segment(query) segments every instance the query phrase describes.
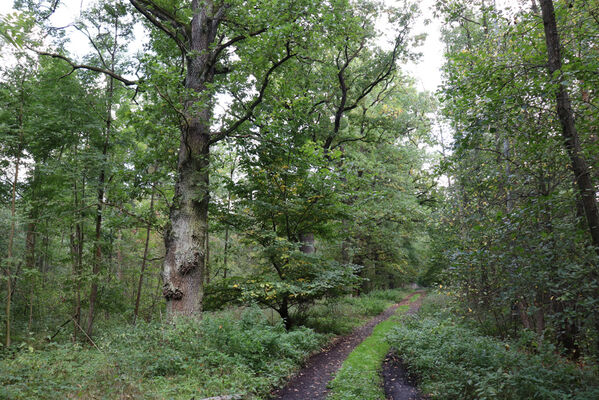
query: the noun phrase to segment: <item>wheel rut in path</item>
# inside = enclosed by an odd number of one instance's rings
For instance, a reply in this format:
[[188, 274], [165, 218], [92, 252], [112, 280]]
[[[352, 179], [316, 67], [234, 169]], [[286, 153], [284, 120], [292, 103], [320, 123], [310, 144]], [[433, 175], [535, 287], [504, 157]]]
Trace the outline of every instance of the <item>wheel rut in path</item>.
[[398, 307], [408, 304], [412, 296], [423, 292], [414, 292], [397, 304], [393, 305], [361, 327], [355, 329], [351, 334], [339, 338], [321, 352], [314, 355], [308, 359], [306, 366], [302, 369], [282, 388], [272, 392], [272, 400], [319, 400], [324, 399], [328, 393], [327, 385], [350, 353], [366, 338], [371, 335], [374, 328], [377, 324], [387, 319], [394, 314]]
[[[382, 370], [383, 384], [385, 392], [385, 396], [387, 400], [423, 400], [427, 398], [422, 396], [416, 387], [414, 382], [407, 373], [400, 359], [393, 349], [386, 356], [382, 366]], [[411, 304], [409, 309], [406, 314], [413, 314], [417, 312], [422, 302], [422, 296]]]

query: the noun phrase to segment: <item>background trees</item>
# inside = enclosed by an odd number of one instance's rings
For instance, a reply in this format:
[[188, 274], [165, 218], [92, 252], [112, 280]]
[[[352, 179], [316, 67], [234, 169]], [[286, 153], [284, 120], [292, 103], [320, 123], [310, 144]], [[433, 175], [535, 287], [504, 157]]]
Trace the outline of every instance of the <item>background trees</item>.
[[[583, 349], [587, 354], [596, 352], [596, 320], [588, 317], [597, 298], [596, 247], [591, 234], [593, 230], [592, 206], [595, 201], [596, 174], [591, 172], [597, 160], [594, 128], [588, 125], [597, 118], [591, 93], [596, 77], [590, 72], [595, 66], [589, 55], [595, 52], [594, 45], [580, 47], [596, 30], [594, 6], [587, 2], [556, 2], [555, 13], [559, 35], [563, 40], [563, 65], [557, 65], [555, 33], [544, 31], [540, 12], [535, 5], [518, 10], [499, 10], [484, 2], [474, 5], [458, 2], [439, 2], [439, 9], [450, 27], [446, 32], [448, 56], [445, 72], [447, 81], [443, 91], [443, 112], [456, 132], [453, 155], [447, 160], [446, 169], [452, 183], [447, 189], [448, 203], [439, 228], [445, 232], [444, 236], [456, 249], [446, 252], [442, 262], [451, 265], [446, 277], [458, 288], [458, 294], [481, 321], [505, 335], [521, 327], [535, 331], [540, 344], [544, 338], [558, 343], [576, 356]], [[566, 90], [573, 94], [568, 129], [579, 129], [579, 140], [564, 131], [560, 123], [568, 106], [560, 106], [559, 119], [556, 113], [556, 96], [563, 101]], [[549, 16], [548, 2], [543, 2], [543, 16], [547, 24]], [[546, 46], [545, 35], [555, 36]]]
[[[399, 73], [399, 63], [412, 58], [410, 30], [416, 10], [412, 4], [397, 9], [369, 2], [227, 3], [125, 1], [100, 1], [84, 12], [74, 26], [90, 42], [90, 53], [79, 60], [67, 51], [65, 34], [48, 26], [46, 8], [35, 11], [33, 3], [18, 3], [22, 13], [6, 17], [1, 26], [6, 49], [14, 48], [20, 64], [6, 67], [3, 82], [3, 139], [2, 224], [14, 230], [11, 256], [3, 259], [3, 299], [17, 317], [6, 329], [22, 337], [27, 331], [50, 337], [91, 340], [108, 325], [164, 316], [163, 296], [170, 312], [193, 313], [200, 311], [204, 284], [208, 284], [207, 308], [256, 303], [277, 310], [289, 329], [308, 306], [323, 297], [395, 286], [414, 280], [426, 249], [427, 189], [435, 184], [421, 170], [428, 156], [418, 145], [427, 139], [431, 98], [414, 90], [411, 81]], [[143, 54], [130, 52], [135, 20], [142, 16], [148, 37]], [[389, 44], [381, 43], [375, 20], [383, 12], [397, 28]], [[5, 311], [7, 324], [14, 319]], [[21, 172], [14, 178], [17, 163]]]

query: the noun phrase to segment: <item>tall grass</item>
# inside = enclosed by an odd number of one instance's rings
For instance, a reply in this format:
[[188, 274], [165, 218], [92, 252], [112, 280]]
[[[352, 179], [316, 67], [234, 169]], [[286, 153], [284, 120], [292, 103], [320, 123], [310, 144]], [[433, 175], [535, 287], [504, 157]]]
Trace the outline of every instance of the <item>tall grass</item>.
[[69, 344], [52, 344], [41, 350], [25, 351], [0, 363], [0, 398], [17, 399], [34, 399], [96, 398], [105, 399], [131, 398], [148, 399], [180, 399], [201, 398], [226, 394], [241, 394], [248, 399], [260, 398], [266, 395], [272, 386], [278, 384], [312, 352], [321, 347], [326, 337], [308, 328], [299, 328], [287, 333], [282, 324], [270, 325], [259, 308], [247, 309], [238, 319], [230, 312], [204, 316], [203, 320], [181, 319], [172, 325], [141, 323], [137, 325], [112, 329], [97, 339], [98, 348]]

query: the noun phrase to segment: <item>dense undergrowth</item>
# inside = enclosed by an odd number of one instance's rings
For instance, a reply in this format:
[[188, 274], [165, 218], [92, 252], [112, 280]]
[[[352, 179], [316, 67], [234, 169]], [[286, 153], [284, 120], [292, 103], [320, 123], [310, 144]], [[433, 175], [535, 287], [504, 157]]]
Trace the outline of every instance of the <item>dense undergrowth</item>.
[[554, 347], [548, 344], [538, 347], [531, 342], [532, 335], [523, 334], [519, 341], [505, 342], [484, 335], [467, 321], [452, 314], [446, 306], [444, 296], [428, 296], [418, 316], [405, 318], [403, 323], [396, 326], [387, 337], [390, 343], [396, 348], [411, 373], [420, 379], [422, 391], [435, 399], [496, 399], [517, 400], [540, 399], [563, 400], [569, 399], [590, 400], [599, 398], [599, 378], [596, 366], [582, 366], [564, 359], [557, 355]]
[[307, 312], [296, 317], [304, 325], [313, 328], [316, 332], [329, 333], [339, 335], [348, 334], [354, 328], [362, 323], [365, 317], [377, 315], [381, 313], [391, 305], [399, 301], [409, 294], [410, 290], [400, 289], [395, 289], [391, 290], [376, 290], [362, 295], [358, 297], [352, 297], [348, 296], [340, 298], [335, 298], [324, 300], [309, 308]]
[[240, 394], [247, 399], [264, 398], [273, 386], [278, 385], [299, 366], [309, 354], [319, 349], [333, 333], [345, 332], [402, 298], [408, 291], [395, 290], [374, 292], [357, 298], [346, 297], [318, 304], [303, 314], [309, 327], [299, 327], [287, 332], [281, 322], [269, 320], [270, 314], [256, 307], [205, 314], [203, 320], [178, 319], [175, 324], [140, 323], [135, 326], [123, 326], [105, 330], [95, 341], [97, 347], [70, 343], [22, 343], [20, 351], [6, 356], [0, 363], [0, 399], [54, 399], [77, 398], [112, 399], [123, 398], [156, 399], [181, 399], [200, 398], [228, 394]]

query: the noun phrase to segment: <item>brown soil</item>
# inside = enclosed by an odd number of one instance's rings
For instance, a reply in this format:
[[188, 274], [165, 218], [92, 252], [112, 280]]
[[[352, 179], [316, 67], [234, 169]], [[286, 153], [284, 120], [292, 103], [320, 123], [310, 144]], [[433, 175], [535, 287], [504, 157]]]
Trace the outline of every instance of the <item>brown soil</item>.
[[[399, 303], [392, 306], [382, 313], [372, 319], [364, 325], [356, 329], [349, 335], [342, 337], [335, 341], [327, 348], [309, 358], [305, 367], [292, 377], [285, 387], [276, 390], [272, 392], [272, 400], [317, 400], [324, 399], [328, 393], [327, 385], [341, 366], [343, 362], [352, 351], [358, 345], [366, 338], [371, 335], [374, 328], [377, 324], [387, 319], [394, 314], [398, 307], [409, 303], [410, 298], [417, 293], [413, 293]], [[419, 299], [412, 304], [419, 304]]]
[[[418, 390], [414, 381], [407, 373], [400, 359], [393, 349], [387, 355], [383, 363], [382, 370], [383, 383], [385, 391], [386, 400], [423, 400], [427, 398], [422, 396]], [[413, 314], [417, 312], [422, 302], [422, 296], [412, 304], [409, 310], [406, 314]]]

